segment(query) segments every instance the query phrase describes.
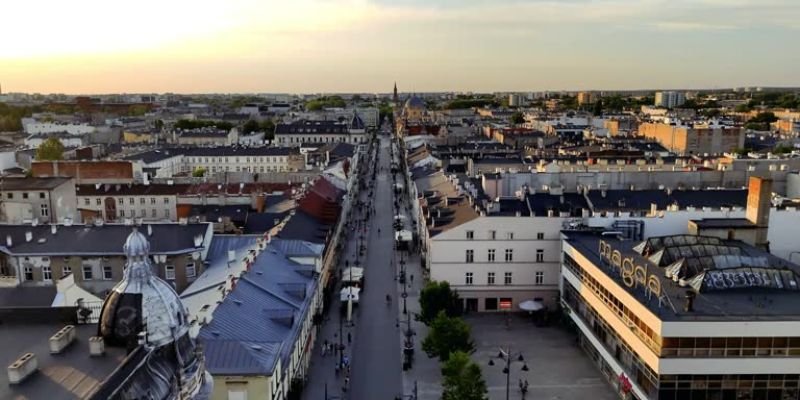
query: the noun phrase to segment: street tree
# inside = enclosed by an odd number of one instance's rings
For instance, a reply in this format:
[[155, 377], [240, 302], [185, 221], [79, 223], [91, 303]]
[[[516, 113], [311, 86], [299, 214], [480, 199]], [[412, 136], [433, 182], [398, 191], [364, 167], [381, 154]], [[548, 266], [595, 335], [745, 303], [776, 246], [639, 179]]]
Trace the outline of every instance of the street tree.
[[593, 115], [596, 116], [602, 116], [603, 112], [603, 103], [602, 99], [598, 99], [595, 103], [593, 109]]
[[464, 352], [458, 351], [451, 354], [447, 361], [442, 365], [443, 387], [442, 400], [487, 400], [487, 387], [479, 366], [470, 360], [469, 355]]
[[40, 161], [54, 161], [63, 159], [64, 145], [55, 137], [50, 137], [41, 143], [37, 149], [36, 154], [36, 159]]
[[259, 130], [259, 125], [257, 121], [251, 119], [246, 122], [242, 125], [242, 130], [244, 134], [248, 134]]
[[421, 290], [419, 302], [421, 309], [418, 319], [427, 325], [437, 316], [440, 311], [444, 311], [447, 316], [457, 316], [461, 314], [461, 302], [458, 293], [452, 290], [447, 281], [431, 281]]
[[206, 169], [202, 167], [198, 167], [192, 172], [192, 176], [195, 177], [204, 177], [207, 171]]
[[523, 124], [525, 121], [524, 116], [522, 112], [517, 111], [512, 114], [510, 118], [511, 123], [516, 125]]
[[471, 332], [470, 327], [464, 320], [459, 317], [448, 317], [443, 310], [440, 312], [431, 324], [428, 334], [422, 343], [422, 348], [430, 358], [437, 357], [442, 361], [446, 361], [452, 353], [459, 351], [470, 353], [474, 351], [475, 345], [471, 338]]

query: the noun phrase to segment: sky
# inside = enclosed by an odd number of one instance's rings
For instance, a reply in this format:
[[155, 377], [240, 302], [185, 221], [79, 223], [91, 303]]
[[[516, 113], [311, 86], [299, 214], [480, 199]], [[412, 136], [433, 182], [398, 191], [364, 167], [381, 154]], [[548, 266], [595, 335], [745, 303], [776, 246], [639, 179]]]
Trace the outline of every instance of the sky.
[[501, 91], [703, 88], [746, 86], [800, 86], [800, 0], [265, 0], [139, 0], [131, 3], [102, 0], [28, 0], [5, 2], [0, 15], [0, 83], [4, 92], [68, 93], [249, 93], [390, 92], [396, 80], [400, 92], [459, 91], [491, 92]]

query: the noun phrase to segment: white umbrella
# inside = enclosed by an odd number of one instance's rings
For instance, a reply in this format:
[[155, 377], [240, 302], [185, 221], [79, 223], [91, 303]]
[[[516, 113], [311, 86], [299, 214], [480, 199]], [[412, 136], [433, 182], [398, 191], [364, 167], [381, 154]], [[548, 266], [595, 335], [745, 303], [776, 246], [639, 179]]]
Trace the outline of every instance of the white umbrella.
[[525, 311], [532, 311], [530, 312], [538, 311], [544, 309], [544, 305], [540, 302], [535, 300], [528, 300], [524, 301], [519, 304], [519, 308]]

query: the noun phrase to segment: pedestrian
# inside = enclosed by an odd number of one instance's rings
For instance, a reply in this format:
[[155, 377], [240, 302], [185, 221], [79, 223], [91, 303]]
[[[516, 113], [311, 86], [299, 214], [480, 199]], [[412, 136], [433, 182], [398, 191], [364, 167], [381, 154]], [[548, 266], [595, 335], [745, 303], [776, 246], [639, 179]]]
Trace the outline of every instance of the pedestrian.
[[349, 331], [347, 335], [348, 343], [349, 345], [352, 341], [351, 333]]
[[410, 274], [410, 282], [413, 283], [414, 279], [414, 275], [412, 274]]
[[350, 378], [349, 377], [345, 377], [345, 387], [349, 387]]

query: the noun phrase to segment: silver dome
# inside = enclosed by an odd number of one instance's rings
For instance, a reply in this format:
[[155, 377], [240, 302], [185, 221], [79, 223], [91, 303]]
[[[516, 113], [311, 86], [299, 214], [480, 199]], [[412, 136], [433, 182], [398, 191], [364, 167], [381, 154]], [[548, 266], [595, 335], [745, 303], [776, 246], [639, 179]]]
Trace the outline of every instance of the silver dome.
[[128, 258], [123, 279], [114, 287], [104, 303], [101, 314], [100, 329], [101, 335], [112, 342], [123, 343], [133, 340], [140, 331], [145, 330], [146, 345], [156, 347], [173, 342], [188, 332], [187, 311], [172, 286], [154, 274], [148, 255], [150, 247], [149, 242], [143, 234], [134, 230], [125, 241], [124, 250]]
[[148, 256], [150, 249], [149, 242], [143, 234], [134, 229], [134, 230], [128, 237], [123, 247], [124, 252], [129, 259], [136, 257]]

